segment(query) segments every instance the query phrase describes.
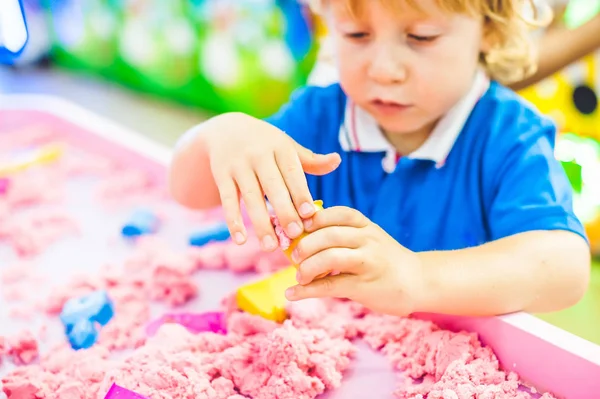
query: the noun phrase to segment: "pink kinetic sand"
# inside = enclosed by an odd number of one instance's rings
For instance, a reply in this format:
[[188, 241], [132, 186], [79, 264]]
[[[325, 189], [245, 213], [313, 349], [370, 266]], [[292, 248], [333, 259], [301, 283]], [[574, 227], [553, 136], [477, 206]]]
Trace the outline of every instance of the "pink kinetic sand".
[[97, 176], [109, 176], [112, 174], [120, 172], [117, 163], [107, 158], [79, 151], [77, 152], [67, 152], [62, 166], [65, 174], [70, 177]]
[[[475, 334], [447, 331], [428, 321], [375, 314], [354, 302], [343, 300], [310, 300], [288, 304], [289, 319], [279, 324], [237, 311], [233, 294], [223, 299], [224, 327], [216, 332], [202, 332], [213, 327], [159, 322], [151, 328], [152, 337], [147, 337], [145, 329], [151, 319], [153, 305], [159, 302], [172, 308], [185, 305], [202, 293], [201, 287], [212, 282], [200, 280], [199, 287], [191, 278], [202, 269], [227, 269], [232, 272], [270, 272], [290, 264], [280, 251], [269, 254], [261, 253], [256, 237], [252, 236], [244, 246], [227, 243], [213, 243], [200, 248], [173, 249], [158, 237], [142, 237], [134, 243], [127, 258], [102, 267], [97, 274], [73, 277], [69, 283], [56, 288], [40, 303], [52, 322], [57, 322], [57, 315], [67, 300], [99, 289], [106, 289], [115, 306], [115, 316], [101, 331], [97, 344], [88, 350], [73, 351], [65, 341], [38, 355], [38, 341], [29, 332], [6, 340], [0, 337], [0, 358], [10, 359], [16, 366], [2, 378], [2, 390], [11, 399], [48, 398], [101, 399], [116, 385], [152, 399], [174, 398], [231, 399], [311, 399], [340, 386], [357, 350], [355, 342], [361, 339], [388, 358], [391, 367], [399, 373], [398, 398], [433, 399], [528, 399], [531, 393], [520, 390], [517, 374], [502, 372], [491, 348], [483, 347]], [[135, 171], [117, 169], [111, 162], [95, 157], [87, 166], [83, 157], [70, 158], [67, 154], [65, 163], [18, 176], [0, 199], [0, 239], [12, 245], [19, 257], [41, 253], [55, 240], [73, 232], [74, 223], [67, 214], [46, 211], [43, 206], [59, 201], [65, 195], [65, 183], [72, 178], [96, 174], [102, 179], [97, 191], [103, 201], [118, 205], [135, 198], [165, 199], [163, 187], [155, 187], [148, 175]], [[37, 289], [28, 268], [8, 269], [2, 275], [2, 292], [13, 286], [12, 296]], [[18, 143], [40, 143], [50, 133], [34, 129]], [[289, 248], [290, 241], [277, 220], [272, 218], [281, 248]], [[5, 136], [0, 141], [0, 153], [11, 148]], [[34, 184], [42, 184], [48, 189], [40, 191]]]
[[57, 136], [55, 132], [42, 125], [37, 125], [28, 127], [16, 129], [0, 136], [0, 153], [5, 154], [20, 148], [39, 146], [47, 144], [56, 141]]
[[17, 336], [10, 338], [8, 342], [8, 348], [9, 346], [8, 354], [12, 359], [15, 364], [31, 364], [38, 356], [38, 345], [36, 340], [29, 331], [25, 331]]
[[10, 187], [11, 182], [10, 179], [6, 178], [0, 178], [0, 196], [3, 195], [5, 195], [8, 191]]
[[3, 361], [4, 357], [8, 352], [8, 348], [6, 340], [6, 338], [2, 336], [0, 336], [0, 366], [2, 366]]
[[149, 174], [135, 170], [124, 169], [110, 175], [105, 176], [101, 182], [97, 191], [97, 195], [102, 204], [108, 207], [113, 207], [143, 203], [147, 204], [163, 200], [169, 197], [165, 188], [157, 186], [153, 178]]
[[278, 239], [280, 248], [284, 250], [288, 249], [291, 245], [291, 241], [290, 237], [288, 237], [280, 223], [277, 217], [273, 215], [271, 215], [271, 222], [274, 228], [275, 233]]
[[0, 240], [5, 239], [20, 256], [27, 257], [40, 254], [43, 250], [51, 244], [65, 237], [77, 234], [79, 231], [77, 226], [73, 219], [66, 215], [58, 212], [37, 212], [33, 213], [25, 212], [18, 212], [10, 218], [0, 225]]
[[[37, 168], [11, 176], [11, 183], [4, 196], [0, 197], [0, 201], [4, 202], [13, 209], [17, 209], [28, 206], [37, 206], [46, 203], [56, 203], [64, 197], [64, 191], [65, 177], [57, 167], [50, 167], [46, 168]], [[52, 182], [52, 184], [47, 183]]]

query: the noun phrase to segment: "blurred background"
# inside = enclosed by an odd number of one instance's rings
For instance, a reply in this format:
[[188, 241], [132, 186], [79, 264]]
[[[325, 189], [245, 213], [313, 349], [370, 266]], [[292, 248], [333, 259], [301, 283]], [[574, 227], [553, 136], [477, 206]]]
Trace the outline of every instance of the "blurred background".
[[65, 97], [167, 143], [172, 143], [182, 131], [209, 115], [220, 112], [235, 110], [261, 117], [271, 114], [286, 100], [293, 89], [305, 83], [316, 59], [316, 21], [307, 8], [294, 0], [23, 0], [29, 33], [29, 41], [23, 53], [0, 73], [0, 91], [6, 92], [52, 93]]
[[[325, 30], [321, 21], [297, 0], [23, 0], [29, 35], [27, 46], [17, 59], [5, 59], [0, 69], [0, 93], [38, 93], [54, 95], [70, 100], [167, 145], [172, 145], [185, 130], [213, 114], [235, 109], [261, 118], [273, 113], [286, 101], [293, 90], [308, 82], [327, 82], [335, 78], [328, 65], [316, 63]], [[573, 186], [576, 212], [585, 223], [595, 254], [600, 255], [600, 112], [597, 107], [600, 90], [600, 52], [587, 56], [547, 79], [518, 92], [557, 122], [560, 132], [555, 156], [561, 160]], [[539, 316], [546, 320], [592, 341], [600, 342], [600, 266], [594, 264], [593, 279], [588, 294], [580, 304], [563, 312]], [[572, 0], [558, 17], [557, 23], [569, 28], [577, 27], [600, 12], [600, 0]]]

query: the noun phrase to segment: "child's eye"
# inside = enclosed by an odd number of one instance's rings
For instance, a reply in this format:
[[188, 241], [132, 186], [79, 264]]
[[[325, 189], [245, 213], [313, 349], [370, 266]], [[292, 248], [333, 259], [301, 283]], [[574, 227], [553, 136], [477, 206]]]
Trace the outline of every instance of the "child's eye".
[[363, 39], [367, 37], [368, 35], [368, 33], [364, 32], [353, 32], [351, 33], [346, 33], [345, 36], [350, 39]]
[[439, 37], [437, 36], [425, 36], [413, 35], [411, 34], [407, 36], [412, 40], [417, 42], [421, 42], [425, 43], [432, 42]]

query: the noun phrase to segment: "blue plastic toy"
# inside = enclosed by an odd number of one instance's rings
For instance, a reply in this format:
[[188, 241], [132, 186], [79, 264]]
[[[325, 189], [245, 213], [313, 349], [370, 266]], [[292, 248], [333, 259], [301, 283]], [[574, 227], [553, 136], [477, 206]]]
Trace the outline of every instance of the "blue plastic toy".
[[226, 224], [224, 223], [218, 223], [211, 225], [207, 226], [191, 234], [189, 241], [190, 245], [195, 246], [202, 246], [207, 244], [211, 242], [226, 241], [230, 238], [230, 233]]
[[93, 346], [97, 339], [99, 332], [98, 324], [89, 320], [83, 319], [73, 325], [71, 330], [67, 335], [70, 344], [72, 348], [76, 350], [83, 349], [87, 349]]
[[159, 224], [159, 219], [154, 212], [144, 209], [137, 209], [131, 216], [122, 229], [122, 235], [126, 237], [135, 237], [148, 234], [152, 234], [157, 231]]
[[7, 0], [0, 2], [0, 63], [11, 64], [21, 55], [29, 39], [29, 35], [22, 0]]
[[65, 328], [66, 333], [73, 349], [87, 348], [94, 344], [97, 338], [99, 326], [104, 326], [111, 320], [114, 315], [114, 306], [106, 291], [96, 291], [84, 296], [70, 299], [63, 307], [60, 318]]
[[60, 315], [61, 321], [68, 332], [79, 321], [83, 319], [92, 321], [98, 323], [103, 326], [107, 324], [112, 318], [114, 314], [114, 306], [106, 291], [100, 290], [78, 298], [73, 298], [66, 302]]

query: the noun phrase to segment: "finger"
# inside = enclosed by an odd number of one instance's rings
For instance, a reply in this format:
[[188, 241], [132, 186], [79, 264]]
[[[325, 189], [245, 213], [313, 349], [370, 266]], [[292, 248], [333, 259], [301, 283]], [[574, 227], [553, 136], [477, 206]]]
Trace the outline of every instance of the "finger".
[[301, 218], [306, 218], [311, 217], [316, 211], [311, 193], [308, 188], [307, 180], [301, 163], [298, 154], [293, 150], [286, 149], [278, 151], [275, 155], [277, 164], [282, 175], [296, 209]]
[[331, 248], [348, 248], [352, 249], [359, 248], [362, 244], [362, 239], [361, 230], [355, 227], [339, 226], [330, 226], [315, 231], [300, 239], [296, 247], [292, 252], [292, 259], [294, 263], [298, 264], [324, 250]]
[[339, 206], [327, 208], [322, 211], [318, 212], [311, 218], [304, 220], [304, 227], [307, 232], [313, 232], [320, 229], [331, 226], [345, 226], [359, 228], [366, 227], [369, 223], [369, 219], [365, 217], [362, 213], [355, 209], [347, 207]]
[[288, 188], [282, 176], [274, 157], [265, 156], [255, 165], [258, 179], [263, 190], [274, 210], [281, 224], [289, 237], [294, 238], [298, 237], [303, 231], [303, 227], [301, 219], [296, 210], [289, 194]]
[[297, 276], [298, 283], [302, 285], [306, 285], [312, 282], [320, 276], [326, 275], [335, 272], [347, 274], [359, 274], [364, 271], [363, 266], [364, 262], [358, 258], [356, 250], [345, 248], [331, 248], [320, 252], [313, 256], [307, 259], [299, 265]]
[[316, 280], [310, 284], [302, 286], [303, 285], [297, 285], [289, 288], [285, 293], [287, 300], [294, 301], [311, 298], [323, 298], [327, 297], [340, 298], [350, 298], [355, 291], [357, 282], [356, 277], [346, 274], [341, 274], [336, 276], [330, 276]]
[[232, 238], [238, 244], [243, 244], [247, 238], [247, 233], [242, 218], [240, 210], [240, 201], [238, 189], [232, 177], [228, 176], [223, 176], [215, 180], [217, 185], [226, 222]]
[[304, 171], [309, 174], [316, 175], [324, 175], [332, 172], [340, 165], [341, 161], [340, 155], [336, 153], [324, 154], [317, 154], [306, 148], [294, 141], [294, 144]]
[[235, 178], [247, 211], [249, 217], [254, 227], [255, 232], [260, 240], [263, 250], [272, 251], [277, 248], [277, 241], [270, 219], [263, 194], [257, 178], [253, 170], [246, 168], [240, 168], [235, 171]]

